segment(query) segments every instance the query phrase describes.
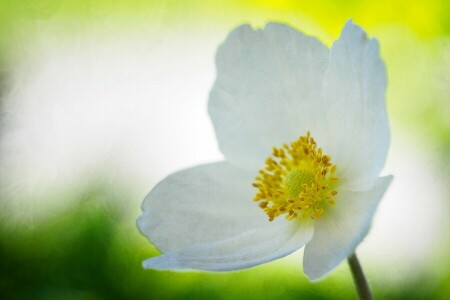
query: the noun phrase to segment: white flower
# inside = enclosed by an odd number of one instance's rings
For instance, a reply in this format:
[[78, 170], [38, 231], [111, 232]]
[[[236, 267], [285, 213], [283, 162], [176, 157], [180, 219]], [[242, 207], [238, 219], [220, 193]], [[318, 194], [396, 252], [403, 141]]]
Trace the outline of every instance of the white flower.
[[219, 271], [243, 269], [283, 257], [305, 246], [303, 262], [304, 271], [311, 280], [321, 278], [351, 254], [367, 234], [376, 208], [392, 177], [378, 177], [386, 158], [389, 141], [389, 129], [385, 105], [386, 72], [379, 54], [378, 41], [367, 38], [361, 28], [348, 21], [330, 50], [316, 39], [305, 35], [286, 25], [275, 23], [268, 23], [263, 30], [253, 30], [248, 24], [236, 28], [219, 48], [216, 59], [217, 78], [210, 95], [209, 111], [221, 150], [227, 161], [194, 167], [171, 175], [156, 186], [146, 198], [142, 206], [143, 212], [136, 223], [142, 232], [163, 254], [149, 259], [142, 263], [146, 269], [193, 269]]

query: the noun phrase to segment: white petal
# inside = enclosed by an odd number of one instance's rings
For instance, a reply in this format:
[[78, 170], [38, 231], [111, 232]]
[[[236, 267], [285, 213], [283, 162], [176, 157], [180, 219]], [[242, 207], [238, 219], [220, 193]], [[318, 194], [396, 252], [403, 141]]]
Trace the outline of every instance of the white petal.
[[379, 178], [374, 186], [370, 191], [364, 192], [344, 192], [337, 198], [336, 203], [322, 218], [316, 221], [314, 228], [314, 235], [311, 241], [306, 245], [303, 259], [304, 271], [312, 281], [320, 278], [330, 271], [351, 254], [367, 234], [369, 230], [373, 216], [380, 200], [392, 180], [392, 176]]
[[319, 103], [320, 88], [329, 57], [329, 50], [316, 39], [303, 34], [286, 25], [274, 23], [268, 23], [263, 30], [254, 30], [248, 25], [241, 26], [234, 30], [220, 47], [216, 56], [217, 78], [210, 95], [209, 112], [215, 128], [220, 149], [231, 163], [250, 169], [258, 170], [263, 164], [265, 159], [271, 152], [272, 146], [280, 146], [284, 143], [290, 143], [308, 131], [314, 132], [318, 121], [321, 107]]
[[237, 234], [243, 230], [261, 226], [267, 222], [267, 217], [253, 200], [256, 190], [252, 185], [254, 174], [248, 174], [225, 162], [194, 167], [171, 175], [158, 184], [145, 199], [142, 205], [143, 214], [137, 220], [138, 226], [143, 234], [163, 252], [171, 251], [197, 243], [209, 242], [226, 238]]
[[148, 260], [144, 263], [144, 267], [160, 269], [168, 268], [173, 269], [190, 268], [208, 270], [224, 270], [245, 268], [284, 256], [303, 246], [312, 236], [312, 224], [300, 224], [279, 218], [270, 223], [267, 216], [252, 199], [256, 190], [251, 185], [253, 175], [224, 162], [201, 166], [176, 173], [164, 180], [148, 195], [143, 204], [143, 212], [137, 222], [141, 232], [165, 254]]
[[261, 227], [245, 231], [227, 239], [209, 243], [197, 244], [175, 251], [166, 253], [160, 256], [145, 260], [143, 266], [149, 268], [162, 270], [167, 269], [193, 269], [213, 271], [224, 271], [237, 270], [251, 267], [283, 257], [297, 250], [305, 245], [311, 238], [313, 234], [313, 225], [309, 222], [290, 222], [282, 218], [278, 219]]
[[361, 28], [348, 21], [343, 30], [339, 39], [332, 45], [330, 63], [324, 79], [324, 101], [327, 105], [326, 116], [329, 127], [329, 137], [324, 140], [328, 143], [324, 148], [325, 152], [331, 154], [333, 163], [338, 167], [338, 174], [346, 185], [346, 189], [363, 191], [372, 188], [385, 162], [389, 141], [389, 128], [385, 104], [386, 74], [385, 68], [379, 54], [379, 45], [375, 39], [368, 40], [365, 33]]

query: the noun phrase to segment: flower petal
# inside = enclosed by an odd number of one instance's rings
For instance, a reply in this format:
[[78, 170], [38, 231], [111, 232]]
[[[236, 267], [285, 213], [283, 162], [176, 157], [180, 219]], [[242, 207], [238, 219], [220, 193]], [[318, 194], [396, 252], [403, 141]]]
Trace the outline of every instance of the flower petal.
[[283, 257], [299, 249], [309, 242], [313, 234], [313, 227], [311, 222], [290, 222], [284, 219], [280, 218], [261, 227], [245, 231], [227, 239], [209, 243], [197, 244], [175, 251], [166, 253], [160, 256], [146, 260], [143, 264], [144, 268], [149, 268], [162, 270], [167, 269], [193, 269], [213, 271], [227, 271], [243, 269], [251, 267]]
[[210, 94], [209, 111], [214, 126], [221, 151], [232, 164], [255, 170], [260, 168], [273, 147], [294, 141], [309, 130], [314, 131], [320, 115], [320, 88], [329, 57], [329, 50], [316, 39], [305, 35], [286, 25], [274, 23], [268, 23], [263, 30], [254, 30], [248, 25], [241, 26], [234, 30], [220, 47], [216, 56], [217, 72], [217, 79]]
[[328, 138], [324, 138], [327, 144], [324, 148], [325, 152], [331, 154], [332, 160], [338, 167], [339, 176], [346, 185], [346, 189], [363, 191], [368, 190], [374, 185], [385, 162], [389, 143], [389, 128], [385, 104], [386, 74], [385, 68], [379, 54], [379, 45], [375, 39], [368, 40], [364, 31], [350, 20], [346, 24], [339, 39], [332, 45], [330, 63], [324, 81], [324, 102], [328, 106], [325, 117], [329, 127]]
[[247, 228], [253, 228], [265, 223], [267, 218], [263, 211], [252, 200], [255, 190], [252, 186], [252, 176], [236, 168], [225, 162], [220, 162], [191, 168], [171, 175], [156, 186], [145, 199], [142, 205], [143, 214], [138, 218], [137, 224], [142, 233], [146, 236], [163, 252], [171, 251], [188, 246], [194, 243], [210, 242], [219, 239], [227, 238], [236, 234]]
[[312, 236], [312, 224], [299, 224], [281, 219], [269, 222], [267, 216], [252, 199], [255, 192], [251, 185], [252, 175], [225, 162], [196, 167], [173, 174], [163, 181], [148, 195], [143, 204], [143, 213], [136, 222], [142, 233], [146, 236], [165, 254], [148, 260], [144, 263], [144, 267], [160, 269], [168, 268], [173, 269], [190, 268], [208, 270], [225, 270], [245, 268], [284, 256], [302, 247]]
[[314, 228], [314, 235], [311, 241], [306, 245], [303, 259], [304, 271], [311, 280], [315, 280], [320, 278], [337, 266], [341, 261], [349, 256], [368, 233], [374, 213], [384, 193], [392, 180], [392, 176], [388, 176], [379, 178], [374, 186], [370, 191], [364, 192], [345, 192], [341, 193], [335, 204], [326, 216], [316, 221]]

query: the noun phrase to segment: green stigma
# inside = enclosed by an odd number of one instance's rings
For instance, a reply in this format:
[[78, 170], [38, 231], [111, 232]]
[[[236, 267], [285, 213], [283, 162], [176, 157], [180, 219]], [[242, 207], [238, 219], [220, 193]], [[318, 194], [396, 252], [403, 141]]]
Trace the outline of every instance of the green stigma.
[[314, 173], [310, 171], [302, 169], [295, 169], [290, 172], [287, 176], [285, 180], [285, 184], [286, 190], [289, 194], [289, 195], [293, 197], [297, 197], [300, 193], [304, 184], [308, 185], [308, 186], [313, 182], [314, 178]]

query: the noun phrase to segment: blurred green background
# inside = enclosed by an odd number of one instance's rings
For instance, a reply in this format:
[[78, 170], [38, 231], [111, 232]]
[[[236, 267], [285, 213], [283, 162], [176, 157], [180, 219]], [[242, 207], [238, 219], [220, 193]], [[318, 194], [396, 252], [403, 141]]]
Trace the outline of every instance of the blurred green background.
[[[360, 255], [376, 299], [450, 299], [449, 211], [450, 95], [450, 34], [449, 1], [178, 1], [0, 0], [0, 103], [1, 107], [0, 242], [0, 292], [2, 299], [323, 299], [357, 299], [352, 280], [345, 263], [319, 283], [310, 283], [301, 271], [301, 253], [245, 271], [218, 274], [197, 272], [161, 272], [141, 269], [141, 261], [159, 253], [137, 230], [135, 223], [141, 201], [154, 184], [167, 174], [190, 165], [220, 158], [213, 141], [209, 147], [200, 138], [197, 146], [189, 149], [194, 136], [179, 144], [171, 133], [146, 130], [158, 126], [158, 122], [141, 124], [127, 106], [135, 91], [128, 91], [127, 64], [139, 66], [141, 61], [124, 37], [153, 42], [138, 53], [143, 57], [155, 55], [152, 47], [157, 44], [167, 61], [146, 61], [145, 68], [155, 68], [139, 89], [154, 81], [170, 90], [180, 89], [181, 81], [169, 81], [180, 69], [186, 77], [199, 77], [197, 88], [203, 91], [196, 100], [188, 97], [175, 105], [181, 108], [195, 100], [199, 109], [191, 112], [206, 122], [196, 124], [212, 137], [206, 114], [207, 94], [214, 78], [214, 50], [230, 30], [243, 23], [261, 26], [271, 20], [287, 23], [329, 45], [337, 38], [345, 21], [351, 18], [380, 41], [382, 54], [387, 66], [389, 81], [387, 98], [392, 130], [392, 143], [398, 146], [390, 154], [391, 165], [385, 170], [395, 175], [399, 183], [389, 201], [403, 200], [399, 206], [384, 206], [397, 227], [384, 229], [395, 238], [400, 227], [405, 241], [412, 240], [403, 248], [391, 247], [394, 259], [372, 249], [370, 258]], [[72, 106], [72, 96], [88, 85], [101, 95], [115, 82], [98, 83], [105, 76], [92, 76], [102, 55], [107, 56], [106, 65], [126, 75], [119, 81], [127, 92], [110, 103], [104, 101], [93, 107], [92, 101]], [[169, 102], [152, 98], [152, 106], [147, 107], [144, 95], [142, 101], [130, 103], [140, 110], [168, 110], [165, 115], [174, 126], [173, 132], [191, 120]], [[94, 114], [93, 119], [75, 119], [73, 128], [54, 134], [75, 107], [80, 115]], [[118, 145], [127, 144], [129, 132], [115, 135], [122, 126], [129, 126], [131, 132], [142, 131], [130, 147], [117, 151]], [[171, 154], [179, 159], [160, 157], [146, 149], [173, 147]], [[62, 85], [56, 78], [72, 74], [63, 84], [71, 84], [70, 89], [57, 92]], [[183, 43], [189, 49], [198, 49], [200, 54], [188, 53], [181, 59], [177, 55], [183, 52]], [[118, 64], [107, 55], [121, 49], [113, 58], [124, 57], [125, 65]], [[91, 125], [100, 123], [91, 139], [84, 140]], [[73, 75], [64, 62], [67, 57], [80, 76]], [[53, 66], [53, 77], [40, 77], [49, 65]], [[141, 152], [135, 152], [144, 136], [147, 141]], [[97, 43], [105, 45], [96, 57], [97, 50], [91, 50]], [[417, 235], [408, 227], [427, 229]], [[192, 153], [186, 156], [179, 153], [183, 146]], [[415, 256], [407, 256], [418, 248], [425, 249]], [[184, 86], [186, 96], [197, 95]], [[132, 114], [124, 122], [120, 118], [127, 113]], [[115, 104], [115, 110], [109, 111], [107, 106]], [[198, 75], [205, 68], [206, 78]], [[87, 128], [75, 121], [87, 122]], [[401, 260], [397, 269], [395, 256]], [[101, 145], [89, 148], [99, 140]]]

